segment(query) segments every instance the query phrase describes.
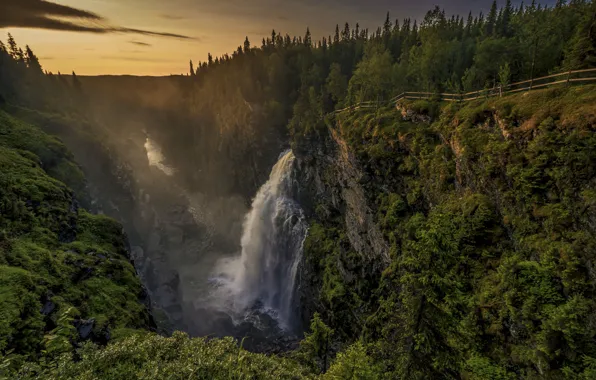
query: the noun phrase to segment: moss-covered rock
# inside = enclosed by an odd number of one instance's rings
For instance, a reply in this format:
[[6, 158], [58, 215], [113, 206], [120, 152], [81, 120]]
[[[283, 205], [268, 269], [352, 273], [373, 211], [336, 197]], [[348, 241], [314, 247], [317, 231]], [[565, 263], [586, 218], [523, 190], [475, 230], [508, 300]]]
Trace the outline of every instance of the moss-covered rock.
[[[33, 359], [70, 350], [80, 342], [88, 338], [104, 344], [121, 329], [150, 328], [152, 323], [144, 300], [145, 294], [129, 258], [121, 225], [105, 216], [92, 215], [79, 208], [75, 193], [62, 180], [84, 192], [85, 181], [77, 165], [72, 161], [72, 157], [60, 141], [45, 134], [33, 126], [23, 123], [0, 111], [0, 353], [12, 357], [12, 363], [19, 363], [21, 359]], [[55, 349], [59, 341], [61, 349]]]

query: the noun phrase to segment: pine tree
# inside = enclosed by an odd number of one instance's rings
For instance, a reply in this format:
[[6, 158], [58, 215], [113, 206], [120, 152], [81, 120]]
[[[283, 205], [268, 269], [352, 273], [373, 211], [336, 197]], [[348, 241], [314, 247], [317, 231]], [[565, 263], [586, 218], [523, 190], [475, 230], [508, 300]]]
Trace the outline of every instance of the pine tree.
[[250, 41], [249, 40], [247, 36], [246, 36], [243, 47], [244, 51], [244, 53], [248, 53], [250, 51], [251, 47]]
[[194, 61], [190, 60], [190, 76], [195, 76], [195, 72], [193, 62]]
[[391, 32], [391, 27], [392, 25], [390, 19], [390, 14], [391, 13], [387, 12], [386, 19], [383, 28], [383, 35], [385, 36], [389, 36]]
[[213, 57], [210, 52], [209, 54], [208, 52], [208, 64], [209, 66], [213, 65], [214, 61], [213, 62]]
[[336, 26], [334, 38], [333, 40], [334, 44], [338, 44], [340, 40], [339, 26], [337, 23]]
[[307, 47], [311, 47], [312, 45], [312, 38], [311, 33], [308, 27], [307, 28], [304, 39], [304, 45]]
[[14, 60], [18, 60], [18, 46], [12, 34], [8, 33], [8, 52]]
[[28, 68], [29, 68], [36, 72], [41, 73], [43, 72], [41, 65], [38, 58], [33, 52], [27, 44], [25, 54], [25, 61], [27, 64]]
[[491, 9], [488, 16], [486, 25], [485, 26], [485, 33], [488, 37], [494, 34], [497, 20], [497, 5], [496, 0], [494, 0], [492, 4]]
[[342, 33], [342, 41], [349, 41], [350, 39], [350, 28], [349, 23], [346, 22], [344, 28], [343, 32]]
[[500, 32], [502, 36], [507, 37], [509, 37], [511, 33], [510, 31], [511, 27], [510, 25], [511, 23], [511, 18], [513, 14], [513, 7], [511, 1], [512, 0], [507, 0], [506, 6], [503, 10], [501, 20], [501, 28]]
[[82, 85], [75, 72], [73, 70], [72, 75], [72, 84], [74, 89], [80, 92], [82, 91]]
[[326, 372], [329, 365], [329, 357], [331, 345], [331, 339], [334, 333], [334, 331], [323, 322], [318, 313], [315, 313], [310, 325], [310, 333], [306, 333], [304, 340], [300, 341], [300, 346], [296, 354], [295, 354], [299, 360], [308, 365], [313, 369], [319, 372]]
[[517, 14], [521, 16], [522, 15], [525, 13], [525, 6], [523, 1], [522, 1], [519, 7]]
[[465, 28], [465, 36], [468, 37], [471, 35], [471, 29], [473, 25], [474, 21], [472, 14], [472, 12], [470, 11], [468, 16]]
[[272, 40], [272, 45], [275, 46], [276, 42], [276, 34], [275, 30], [272, 30], [272, 35], [271, 42]]
[[563, 63], [563, 67], [568, 70], [574, 70], [578, 69], [596, 67], [596, 1], [593, 0], [579, 25], [578, 25], [574, 36], [569, 45], [565, 54], [565, 58]]

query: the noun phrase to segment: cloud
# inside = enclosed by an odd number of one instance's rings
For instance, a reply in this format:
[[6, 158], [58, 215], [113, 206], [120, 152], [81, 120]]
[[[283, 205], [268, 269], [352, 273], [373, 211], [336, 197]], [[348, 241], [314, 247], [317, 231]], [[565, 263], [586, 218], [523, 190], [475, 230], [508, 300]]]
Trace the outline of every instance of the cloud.
[[103, 34], [110, 33], [125, 33], [182, 39], [195, 39], [188, 36], [178, 34], [152, 31], [110, 25], [105, 18], [93, 12], [54, 3], [44, 0], [0, 0], [0, 28], [14, 27], [66, 31], [82, 32]]
[[139, 46], [148, 47], [153, 46], [150, 44], [145, 42], [134, 40], [130, 40], [132, 41], [127, 41], [130, 43]]

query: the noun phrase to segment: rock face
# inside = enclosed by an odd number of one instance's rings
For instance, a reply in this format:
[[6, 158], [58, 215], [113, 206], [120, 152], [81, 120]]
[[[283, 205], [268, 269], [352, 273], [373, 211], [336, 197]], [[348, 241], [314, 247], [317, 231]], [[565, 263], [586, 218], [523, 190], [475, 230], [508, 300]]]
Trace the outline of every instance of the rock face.
[[[328, 130], [322, 135], [308, 139], [294, 149], [298, 160], [299, 194], [300, 203], [311, 216], [327, 219], [335, 217], [340, 218], [344, 226], [351, 250], [355, 251], [365, 261], [375, 263], [378, 267], [373, 272], [379, 272], [390, 263], [389, 248], [375, 220], [371, 200], [367, 198], [365, 186], [370, 179], [342, 137], [339, 131], [329, 126]], [[318, 289], [316, 277], [320, 277], [312, 263], [305, 260], [301, 264], [297, 291], [301, 304], [303, 324], [308, 322], [315, 311], [320, 311], [322, 307], [318, 302]], [[350, 277], [354, 275], [346, 270], [341, 263], [337, 263], [338, 268], [346, 283], [350, 281]]]

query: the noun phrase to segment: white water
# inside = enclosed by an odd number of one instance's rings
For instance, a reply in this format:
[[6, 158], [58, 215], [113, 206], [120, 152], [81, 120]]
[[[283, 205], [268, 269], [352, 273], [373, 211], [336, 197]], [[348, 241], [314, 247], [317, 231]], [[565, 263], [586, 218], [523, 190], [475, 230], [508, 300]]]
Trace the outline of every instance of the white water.
[[175, 169], [164, 164], [165, 158], [159, 146], [151, 140], [147, 138], [144, 146], [147, 153], [147, 157], [151, 166], [155, 166], [165, 174], [169, 176], [174, 175], [176, 171]]
[[246, 314], [256, 307], [276, 318], [283, 328], [292, 328], [294, 314], [293, 303], [296, 274], [302, 254], [303, 243], [307, 232], [307, 224], [300, 206], [290, 197], [293, 184], [293, 168], [295, 159], [292, 152], [288, 151], [282, 156], [274, 167], [267, 182], [262, 186], [252, 204], [252, 208], [245, 219], [241, 243], [242, 251], [241, 256], [231, 260], [224, 260], [220, 264], [217, 282], [225, 292], [226, 304], [227, 311], [239, 315]]

